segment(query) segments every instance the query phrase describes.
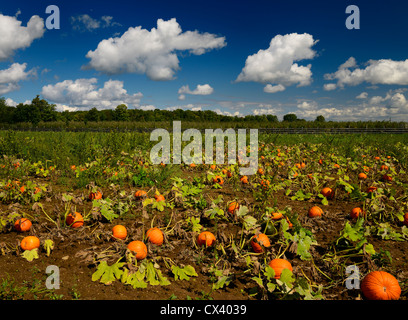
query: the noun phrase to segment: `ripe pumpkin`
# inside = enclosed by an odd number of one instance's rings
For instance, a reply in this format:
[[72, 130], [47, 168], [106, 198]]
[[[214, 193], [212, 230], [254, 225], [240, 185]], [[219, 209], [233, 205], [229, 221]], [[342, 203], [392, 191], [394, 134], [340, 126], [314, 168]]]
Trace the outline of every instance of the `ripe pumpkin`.
[[257, 235], [253, 236], [250, 243], [254, 251], [254, 252], [259, 253], [263, 252], [263, 247], [265, 247], [266, 248], [271, 246], [269, 239], [266, 234], [260, 233]]
[[269, 180], [268, 180], [265, 179], [261, 181], [262, 188], [265, 190], [267, 190], [269, 188], [270, 184]]
[[91, 192], [89, 195], [89, 200], [95, 200], [93, 199], [97, 200], [102, 199], [102, 193], [99, 191], [95, 192]]
[[234, 201], [230, 203], [228, 207], [228, 211], [230, 214], [234, 214], [237, 209], [238, 211], [239, 207], [239, 203], [236, 201]]
[[83, 226], [84, 222], [84, 220], [81, 214], [77, 212], [73, 213], [71, 213], [67, 215], [66, 220], [66, 224], [72, 228], [77, 228]]
[[377, 187], [373, 186], [372, 186], [368, 188], [367, 189], [367, 193], [371, 193], [377, 190]]
[[121, 225], [115, 225], [112, 229], [112, 237], [116, 239], [120, 239], [122, 240], [126, 239], [127, 235], [127, 230], [125, 226]]
[[240, 181], [244, 184], [248, 184], [248, 177], [246, 176], [242, 176], [240, 179]]
[[274, 212], [273, 214], [272, 212], [271, 219], [274, 220], [278, 220], [282, 218], [283, 218], [283, 214], [280, 212]]
[[137, 260], [143, 260], [147, 255], [147, 248], [145, 244], [141, 241], [137, 240], [129, 243], [127, 247], [129, 250], [137, 254], [135, 256]]
[[365, 216], [366, 213], [360, 208], [358, 207], [351, 209], [350, 217], [353, 219], [357, 218], [361, 215]]
[[32, 225], [31, 221], [29, 219], [25, 218], [20, 218], [22, 219], [17, 220], [14, 225], [15, 229], [20, 232], [24, 232], [29, 231]]
[[24, 250], [30, 250], [34, 249], [39, 248], [40, 244], [40, 239], [35, 236], [28, 236], [24, 238], [23, 238], [20, 244], [21, 248]]
[[358, 178], [359, 180], [363, 180], [367, 179], [367, 175], [364, 173], [359, 173]]
[[321, 190], [321, 194], [327, 198], [328, 199], [332, 199], [334, 196], [334, 192], [331, 188], [327, 187], [326, 187]]
[[223, 185], [224, 181], [222, 177], [218, 175], [213, 178], [213, 183], [218, 183], [219, 185]]
[[275, 271], [275, 279], [279, 279], [283, 270], [286, 269], [290, 269], [288, 270], [293, 271], [293, 268], [290, 262], [284, 259], [277, 258], [275, 259], [274, 259], [269, 262], [269, 266]]
[[401, 289], [397, 279], [389, 273], [384, 271], [373, 271], [366, 275], [361, 284], [361, 289], [365, 297], [369, 300], [399, 300], [401, 293]]
[[159, 246], [163, 244], [164, 237], [163, 233], [159, 228], [155, 227], [154, 227], [147, 230], [146, 235], [147, 238], [152, 244], [159, 245]]
[[383, 169], [385, 171], [389, 169], [390, 168], [386, 165], [382, 165], [380, 168], [381, 172]]
[[309, 217], [319, 217], [323, 214], [323, 210], [319, 207], [318, 206], [314, 206], [310, 208], [308, 214]]
[[161, 195], [157, 195], [156, 193], [155, 198], [157, 202], [161, 201], [165, 201], [165, 200], [164, 196], [160, 194]]
[[216, 239], [213, 233], [212, 233], [208, 231], [204, 231], [200, 233], [197, 238], [197, 244], [200, 245], [204, 245], [207, 247], [211, 246], [215, 243]]
[[143, 190], [137, 190], [135, 193], [136, 200], [137, 199], [141, 199], [146, 197], [147, 196], [147, 192]]
[[257, 172], [259, 173], [257, 174], [263, 175], [264, 173], [264, 172], [263, 168], [259, 168]]

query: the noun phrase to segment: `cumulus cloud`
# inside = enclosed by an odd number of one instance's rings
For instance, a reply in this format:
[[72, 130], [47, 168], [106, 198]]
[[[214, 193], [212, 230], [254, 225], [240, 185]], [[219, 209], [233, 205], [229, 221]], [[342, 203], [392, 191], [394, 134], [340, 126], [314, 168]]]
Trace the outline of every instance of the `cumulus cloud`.
[[366, 99], [368, 97], [368, 93], [367, 92], [363, 92], [355, 97], [358, 99]]
[[293, 33], [284, 35], [277, 35], [271, 40], [269, 48], [265, 50], [261, 49], [256, 53], [247, 57], [244, 67], [235, 82], [250, 81], [262, 83], [276, 84], [279, 86], [266, 86], [263, 91], [272, 90], [272, 92], [282, 91], [285, 86], [296, 84], [300, 86], [310, 85], [312, 79], [311, 64], [304, 66], [298, 64], [294, 61], [300, 61], [306, 59], [313, 59], [317, 53], [311, 47], [318, 42], [314, 40], [312, 35], [306, 33], [302, 34]]
[[20, 87], [18, 83], [19, 81], [28, 80], [32, 76], [36, 75], [35, 68], [28, 71], [25, 71], [27, 64], [25, 63], [21, 64], [17, 63], [13, 63], [8, 69], [0, 70], [0, 94], [4, 94], [13, 91], [18, 90]]
[[72, 16], [71, 19], [71, 23], [74, 30], [81, 31], [93, 31], [100, 28], [104, 28], [117, 25], [118, 26], [120, 26], [120, 24], [116, 22], [113, 21], [113, 17], [111, 16], [102, 16], [100, 20], [95, 19], [90, 16], [87, 14], [80, 14], [82, 15]]
[[32, 16], [28, 22], [26, 27], [22, 26], [22, 22], [18, 20], [16, 16], [6, 16], [0, 13], [0, 28], [1, 32], [0, 41], [0, 61], [7, 60], [13, 55], [15, 50], [22, 49], [29, 47], [34, 40], [42, 37], [45, 31], [44, 22], [42, 18], [36, 15]]
[[159, 19], [157, 21], [157, 28], [152, 28], [150, 31], [139, 26], [130, 28], [120, 37], [111, 38], [102, 40], [94, 51], [89, 51], [86, 56], [90, 61], [86, 68], [91, 68], [107, 74], [133, 73], [142, 74], [146, 74], [151, 80], [173, 80], [176, 72], [180, 69], [177, 53], [185, 51], [195, 55], [201, 55], [208, 51], [226, 46], [225, 37], [219, 37], [213, 34], [207, 33], [201, 33], [197, 31], [185, 31], [184, 33], [175, 18], [166, 21]]
[[401, 61], [395, 61], [390, 59], [370, 60], [366, 63], [366, 68], [359, 68], [354, 57], [350, 57], [346, 62], [339, 66], [338, 70], [333, 73], [324, 74], [325, 80], [338, 80], [334, 88], [342, 88], [347, 85], [351, 86], [355, 86], [365, 82], [369, 83], [373, 85], [379, 84], [398, 85], [408, 85], [408, 59]]
[[264, 88], [264, 92], [269, 93], [274, 93], [278, 92], [283, 91], [285, 90], [285, 86], [281, 85], [282, 84], [275, 85], [267, 84]]
[[196, 89], [192, 90], [191, 91], [188, 85], [186, 85], [182, 86], [178, 91], [179, 96], [179, 100], [184, 100], [185, 98], [185, 94], [198, 95], [209, 95], [213, 93], [214, 89], [208, 84], [203, 84], [205, 85], [197, 85]]
[[68, 106], [72, 108], [79, 108], [90, 109], [94, 107], [98, 109], [112, 109], [120, 104], [124, 104], [135, 107], [139, 106], [142, 93], [128, 94], [126, 89], [123, 88], [123, 81], [113, 80], [109, 80], [104, 83], [103, 87], [97, 89], [97, 78], [92, 78], [88, 79], [66, 80], [52, 85], [43, 86], [41, 93], [45, 99], [49, 100], [55, 103]]

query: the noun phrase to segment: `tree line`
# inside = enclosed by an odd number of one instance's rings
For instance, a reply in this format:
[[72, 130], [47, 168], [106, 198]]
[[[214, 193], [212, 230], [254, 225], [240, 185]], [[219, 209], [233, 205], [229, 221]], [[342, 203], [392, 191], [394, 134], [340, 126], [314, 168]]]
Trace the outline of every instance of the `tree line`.
[[296, 114], [291, 113], [283, 116], [283, 120], [279, 121], [276, 115], [247, 115], [243, 117], [223, 115], [210, 110], [197, 111], [177, 109], [172, 111], [157, 109], [152, 110], [130, 109], [124, 104], [120, 104], [114, 109], [108, 109], [100, 110], [93, 108], [89, 110], [67, 111], [56, 111], [56, 104], [51, 104], [37, 95], [29, 104], [20, 103], [15, 107], [7, 105], [5, 98], [0, 98], [0, 123], [4, 129], [5, 124], [11, 125], [26, 124], [30, 124], [35, 127], [41, 124], [54, 123], [64, 123], [64, 127], [68, 127], [71, 122], [89, 124], [99, 122], [115, 122], [119, 123], [128, 122], [150, 123], [155, 122], [171, 122], [177, 120], [193, 123], [234, 123], [240, 126], [251, 123], [258, 123], [265, 127], [362, 127], [377, 128], [390, 127], [397, 128], [406, 127], [406, 122], [374, 121], [338, 122], [330, 121], [326, 121], [323, 115], [318, 115], [314, 121], [307, 121], [303, 119], [299, 119]]

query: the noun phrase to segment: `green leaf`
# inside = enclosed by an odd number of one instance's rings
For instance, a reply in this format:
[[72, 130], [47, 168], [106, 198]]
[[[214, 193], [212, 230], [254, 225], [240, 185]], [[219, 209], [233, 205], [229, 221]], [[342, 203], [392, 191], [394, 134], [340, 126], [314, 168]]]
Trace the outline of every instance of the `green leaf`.
[[46, 251], [46, 255], [49, 256], [54, 247], [54, 243], [51, 239], [47, 239], [46, 241], [45, 239], [43, 246]]
[[180, 279], [181, 280], [190, 280], [190, 277], [194, 276], [198, 276], [198, 275], [195, 270], [191, 265], [188, 265], [182, 268], [179, 267], [175, 265], [174, 264], [171, 268], [171, 270], [174, 275], [174, 277], [176, 281]]
[[36, 248], [31, 250], [26, 250], [20, 255], [23, 257], [28, 261], [30, 262], [34, 260], [39, 258], [38, 253], [38, 249]]
[[120, 269], [125, 263], [120, 263], [118, 262], [110, 266], [108, 265], [106, 261], [101, 261], [97, 268], [97, 269], [92, 275], [92, 281], [95, 281], [100, 280], [102, 283], [106, 284], [110, 283], [116, 280], [116, 279], [120, 279], [124, 271]]

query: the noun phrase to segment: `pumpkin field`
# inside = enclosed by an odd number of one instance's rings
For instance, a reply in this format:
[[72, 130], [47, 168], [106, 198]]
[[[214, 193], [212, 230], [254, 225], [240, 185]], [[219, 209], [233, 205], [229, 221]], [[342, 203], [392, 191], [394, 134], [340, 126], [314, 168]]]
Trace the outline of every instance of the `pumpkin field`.
[[[123, 132], [34, 132], [0, 131], [0, 300], [91, 300], [95, 299], [170, 300], [334, 300], [408, 299], [408, 139], [406, 135], [367, 134], [355, 135], [290, 135], [260, 134], [258, 146], [259, 167], [256, 174], [240, 177], [238, 164], [152, 165], [149, 155], [152, 144], [147, 133]], [[54, 274], [47, 271], [48, 266], [54, 266]]]

